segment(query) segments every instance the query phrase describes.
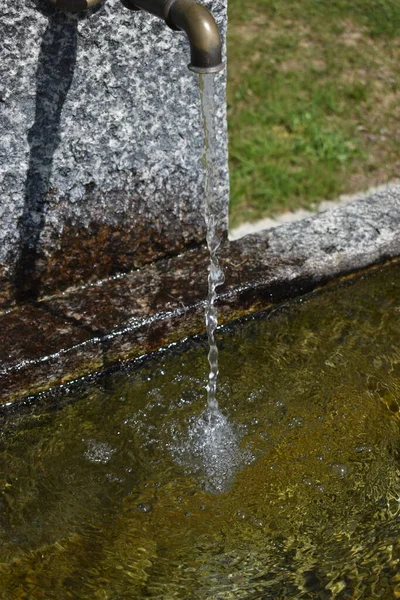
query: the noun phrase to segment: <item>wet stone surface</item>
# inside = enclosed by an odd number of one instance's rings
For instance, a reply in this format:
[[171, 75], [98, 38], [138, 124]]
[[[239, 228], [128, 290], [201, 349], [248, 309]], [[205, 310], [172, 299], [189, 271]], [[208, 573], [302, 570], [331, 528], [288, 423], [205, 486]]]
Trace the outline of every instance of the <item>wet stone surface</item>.
[[[173, 258], [160, 260], [135, 271], [4, 313], [0, 318], [0, 346], [2, 350], [0, 369], [0, 399], [4, 403], [113, 365], [124, 360], [132, 359], [184, 338], [204, 332], [204, 304], [207, 293], [207, 276], [208, 256], [205, 247], [198, 247]], [[221, 252], [221, 260], [226, 276], [225, 284], [218, 290], [219, 323], [226, 323], [252, 312], [265, 309], [287, 299], [307, 293], [337, 277], [398, 257], [400, 253], [400, 192], [396, 189], [392, 194], [377, 195], [367, 200], [295, 223], [254, 235], [226, 245]]]

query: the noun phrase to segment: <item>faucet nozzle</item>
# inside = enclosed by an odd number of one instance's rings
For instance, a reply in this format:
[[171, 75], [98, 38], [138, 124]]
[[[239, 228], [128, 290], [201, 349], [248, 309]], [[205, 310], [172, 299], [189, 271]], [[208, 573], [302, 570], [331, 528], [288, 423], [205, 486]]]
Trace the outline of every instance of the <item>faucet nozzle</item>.
[[222, 60], [222, 45], [219, 30], [212, 13], [203, 5], [193, 0], [122, 0], [124, 6], [133, 10], [141, 9], [164, 19], [170, 28], [174, 30], [181, 30], [185, 32], [189, 40], [191, 52], [191, 61], [188, 68], [197, 73], [213, 73], [221, 71], [224, 67]]
[[189, 69], [197, 73], [213, 73], [218, 72], [224, 68], [224, 64], [222, 61], [222, 46], [218, 27], [212, 14], [205, 6], [192, 0], [172, 0], [169, 4], [169, 9], [166, 15], [166, 22], [170, 27], [184, 31], [188, 38], [191, 50], [191, 61], [189, 65]]
[[[222, 60], [222, 47], [219, 29], [211, 12], [203, 5], [193, 0], [122, 0], [123, 5], [132, 10], [141, 9], [164, 19], [171, 29], [184, 31], [188, 38], [191, 50], [191, 61], [188, 68], [197, 73], [214, 73], [224, 69], [224, 64]], [[95, 6], [103, 0], [49, 0], [49, 2], [58, 8], [67, 12], [77, 12]]]

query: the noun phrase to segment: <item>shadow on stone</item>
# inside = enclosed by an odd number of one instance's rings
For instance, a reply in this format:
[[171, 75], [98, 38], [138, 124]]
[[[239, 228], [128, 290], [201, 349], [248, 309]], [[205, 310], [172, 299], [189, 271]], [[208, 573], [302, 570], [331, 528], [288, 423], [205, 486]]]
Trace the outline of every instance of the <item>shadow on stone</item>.
[[78, 18], [50, 9], [44, 13], [48, 16], [48, 24], [44, 34], [40, 50], [36, 75], [36, 102], [35, 119], [28, 136], [30, 150], [29, 163], [25, 187], [25, 195], [23, 211], [18, 226], [20, 241], [20, 251], [14, 274], [14, 294], [16, 302], [31, 302], [38, 298], [40, 290], [40, 270], [38, 266], [40, 236], [45, 224], [47, 202], [51, 193], [50, 180], [54, 154], [60, 142], [60, 122], [61, 114], [73, 76], [77, 51], [77, 30]]

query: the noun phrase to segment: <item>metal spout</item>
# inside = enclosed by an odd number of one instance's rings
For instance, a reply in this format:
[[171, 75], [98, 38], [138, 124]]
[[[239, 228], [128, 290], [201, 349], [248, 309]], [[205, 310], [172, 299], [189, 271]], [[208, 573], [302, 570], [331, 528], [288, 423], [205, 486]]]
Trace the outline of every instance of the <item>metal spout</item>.
[[[203, 5], [193, 0], [121, 0], [124, 6], [132, 10], [143, 10], [164, 19], [171, 29], [184, 31], [188, 38], [191, 50], [191, 61], [188, 68], [197, 73], [215, 73], [225, 68], [222, 59], [222, 47], [219, 29], [211, 12]], [[77, 12], [93, 7], [102, 2], [102, 0], [49, 0], [49, 2], [61, 10], [68, 12]]]
[[185, 32], [189, 40], [191, 52], [191, 61], [188, 68], [197, 73], [217, 73], [225, 67], [222, 61], [222, 47], [219, 29], [211, 12], [203, 5], [192, 0], [132, 0], [122, 0], [124, 5], [131, 9], [141, 9], [163, 18], [170, 27], [175, 30], [181, 30]]
[[189, 65], [189, 69], [198, 73], [213, 73], [218, 72], [224, 68], [224, 64], [222, 61], [222, 46], [218, 27], [212, 14], [206, 7], [192, 0], [175, 0], [171, 4], [166, 20], [169, 25], [185, 32], [189, 40], [191, 52], [191, 61]]

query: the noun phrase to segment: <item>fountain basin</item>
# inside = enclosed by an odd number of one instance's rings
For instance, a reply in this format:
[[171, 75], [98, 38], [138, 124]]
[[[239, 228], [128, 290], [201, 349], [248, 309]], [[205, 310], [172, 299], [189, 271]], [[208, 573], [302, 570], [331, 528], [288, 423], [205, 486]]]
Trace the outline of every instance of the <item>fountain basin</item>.
[[[204, 332], [204, 306], [208, 258], [205, 247], [200, 246], [174, 257], [157, 261], [138, 270], [84, 287], [71, 289], [58, 296], [44, 298], [39, 302], [4, 312], [0, 317], [0, 363], [0, 400], [3, 404], [44, 391], [49, 388], [138, 357], [185, 338]], [[225, 244], [221, 252], [221, 261], [226, 273], [226, 284], [219, 289], [218, 303], [220, 323], [224, 324], [250, 313], [265, 309], [328, 284], [336, 278], [350, 275], [400, 256], [400, 187], [395, 187], [364, 200], [303, 220]]]
[[152, 598], [167, 600], [329, 599], [396, 597], [399, 592], [398, 564], [400, 559], [399, 520], [400, 376], [399, 338], [400, 262], [386, 265], [270, 309], [225, 327], [218, 333], [221, 372], [217, 396], [227, 424], [209, 436], [201, 424], [206, 398], [204, 386], [207, 372], [206, 341], [198, 337], [149, 355], [126, 366], [43, 394], [33, 402], [2, 409], [0, 499], [0, 597], [11, 598]]

